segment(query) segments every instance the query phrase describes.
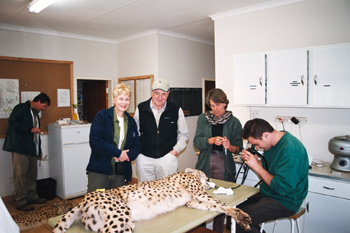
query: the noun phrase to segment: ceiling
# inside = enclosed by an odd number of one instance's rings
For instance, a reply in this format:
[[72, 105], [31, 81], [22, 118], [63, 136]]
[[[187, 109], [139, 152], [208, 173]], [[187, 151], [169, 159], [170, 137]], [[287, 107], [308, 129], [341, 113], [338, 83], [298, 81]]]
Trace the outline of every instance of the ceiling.
[[169, 33], [182, 35], [213, 43], [214, 39], [214, 24], [209, 15], [240, 9], [274, 1], [268, 0], [56, 0], [56, 2], [41, 12], [37, 14], [29, 12], [27, 7], [31, 0], [0, 0], [0, 28], [45, 33], [53, 33], [65, 35], [73, 35], [92, 38], [98, 38], [118, 42], [156, 30], [159, 32]]

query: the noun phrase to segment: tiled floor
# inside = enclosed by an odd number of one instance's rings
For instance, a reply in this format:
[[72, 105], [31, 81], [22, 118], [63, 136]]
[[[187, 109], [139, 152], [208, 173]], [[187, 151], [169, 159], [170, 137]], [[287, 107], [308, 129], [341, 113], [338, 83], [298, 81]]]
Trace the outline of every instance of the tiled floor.
[[[16, 209], [15, 203], [11, 198], [7, 198], [4, 202], [10, 214], [12, 215], [23, 212], [24, 211], [21, 211]], [[50, 226], [46, 225], [37, 228], [25, 231], [22, 232], [29, 233], [50, 233], [52, 232], [52, 228]], [[72, 199], [67, 200], [70, 201], [74, 203], [75, 204], [77, 204], [82, 200], [83, 196], [81, 197], [79, 197]], [[51, 200], [49, 200], [47, 204], [51, 204], [53, 203], [62, 201], [62, 199], [57, 197], [55, 199]], [[38, 204], [34, 204], [32, 205], [36, 208], [38, 208], [41, 206]]]

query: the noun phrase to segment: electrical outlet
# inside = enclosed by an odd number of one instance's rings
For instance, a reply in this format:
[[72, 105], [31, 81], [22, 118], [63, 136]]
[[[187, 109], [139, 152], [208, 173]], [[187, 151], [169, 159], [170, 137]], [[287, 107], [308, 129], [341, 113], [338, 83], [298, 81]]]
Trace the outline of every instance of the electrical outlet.
[[299, 124], [303, 124], [307, 123], [307, 118], [305, 117], [295, 117], [299, 120]]
[[249, 115], [251, 115], [251, 119], [258, 118], [259, 116], [259, 111], [255, 110], [251, 110], [251, 114]]
[[280, 123], [289, 123], [292, 121], [290, 119], [292, 118], [289, 116], [276, 116], [275, 120], [279, 122]]
[[[276, 116], [275, 120], [279, 122], [280, 123], [292, 123], [291, 118], [294, 116]], [[300, 122], [297, 124], [303, 124], [307, 123], [307, 118], [305, 117], [294, 117]]]

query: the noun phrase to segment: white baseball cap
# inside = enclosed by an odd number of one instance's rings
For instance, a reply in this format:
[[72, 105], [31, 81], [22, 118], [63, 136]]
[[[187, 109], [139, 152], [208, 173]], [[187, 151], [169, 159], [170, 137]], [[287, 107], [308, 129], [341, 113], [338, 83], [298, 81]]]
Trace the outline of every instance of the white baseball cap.
[[158, 79], [154, 81], [152, 87], [152, 91], [155, 90], [159, 89], [165, 91], [169, 91], [169, 84], [167, 80], [163, 79]]

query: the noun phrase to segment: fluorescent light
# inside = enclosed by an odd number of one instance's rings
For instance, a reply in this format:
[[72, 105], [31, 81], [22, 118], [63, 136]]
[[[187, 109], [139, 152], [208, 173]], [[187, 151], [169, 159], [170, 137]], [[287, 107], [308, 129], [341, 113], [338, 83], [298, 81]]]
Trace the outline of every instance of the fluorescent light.
[[56, 1], [57, 0], [33, 0], [28, 6], [30, 12], [38, 13]]

